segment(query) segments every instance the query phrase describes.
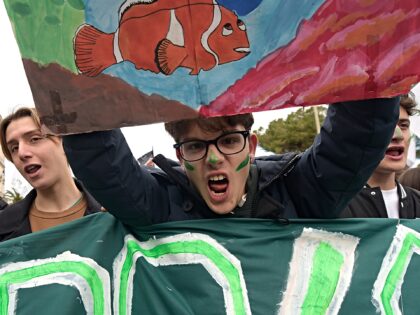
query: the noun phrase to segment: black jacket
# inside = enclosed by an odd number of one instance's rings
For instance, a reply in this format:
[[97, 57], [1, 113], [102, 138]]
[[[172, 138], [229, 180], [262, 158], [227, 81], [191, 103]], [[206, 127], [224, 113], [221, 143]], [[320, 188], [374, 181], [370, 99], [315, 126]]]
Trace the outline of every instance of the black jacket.
[[[32, 189], [25, 197], [23, 200], [10, 205], [0, 212], [0, 241], [4, 241], [24, 235], [32, 233], [29, 220], [29, 211], [36, 196], [36, 190]], [[87, 201], [87, 207], [85, 215], [87, 215], [101, 211], [101, 206], [89, 193], [84, 187], [80, 181], [74, 180], [79, 190], [84, 193]]]
[[[361, 191], [350, 203], [346, 208], [341, 215], [342, 218], [387, 218], [388, 216], [382, 193], [379, 187], [372, 187], [365, 185]], [[404, 186], [397, 182], [397, 190], [399, 198], [399, 217], [403, 219], [412, 219], [420, 217], [420, 192], [410, 187]]]
[[[247, 216], [273, 218], [273, 211], [265, 211], [270, 208], [278, 208], [278, 216], [285, 218], [333, 218], [338, 216], [352, 198], [363, 186], [384, 155], [385, 150], [392, 136], [399, 115], [399, 98], [379, 99], [333, 104], [329, 107], [327, 117], [321, 131], [310, 148], [297, 158], [292, 154], [270, 157], [256, 161], [255, 166], [256, 172], [257, 196]], [[113, 130], [64, 137], [64, 147], [71, 166], [76, 175], [102, 205], [124, 223], [134, 226], [181, 220], [225, 217], [213, 213], [190, 184], [184, 172], [168, 163], [163, 172], [140, 166], [132, 154], [120, 130]]]
[[8, 206], [8, 204], [4, 199], [0, 197], [0, 211], [4, 209]]

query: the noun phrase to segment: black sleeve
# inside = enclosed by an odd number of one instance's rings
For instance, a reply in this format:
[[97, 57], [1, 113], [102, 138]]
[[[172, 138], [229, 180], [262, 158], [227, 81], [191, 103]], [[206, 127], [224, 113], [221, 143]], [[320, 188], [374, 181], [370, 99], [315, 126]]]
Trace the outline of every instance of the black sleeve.
[[85, 134], [64, 136], [64, 148], [70, 164], [76, 177], [82, 181], [92, 195], [111, 213], [124, 223], [130, 225], [146, 225], [164, 221], [169, 212], [168, 199], [165, 189], [150, 172], [146, 167], [140, 166], [134, 157], [120, 129], [110, 131], [102, 131]]
[[333, 218], [338, 216], [348, 203], [361, 189], [381, 160], [390, 141], [399, 116], [399, 97], [387, 99], [377, 99], [337, 103], [330, 106], [328, 110], [327, 116], [320, 133], [315, 139], [314, 143], [304, 154], [289, 176], [285, 178], [288, 191], [294, 203], [300, 217], [311, 218]]

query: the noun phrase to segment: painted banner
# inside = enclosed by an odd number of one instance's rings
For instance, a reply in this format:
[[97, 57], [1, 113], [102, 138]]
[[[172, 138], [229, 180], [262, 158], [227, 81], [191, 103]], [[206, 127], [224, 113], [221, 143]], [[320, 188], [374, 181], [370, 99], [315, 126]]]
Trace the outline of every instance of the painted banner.
[[345, 100], [392, 96], [407, 92], [412, 85], [420, 81], [420, 0], [156, 0], [4, 0], [15, 34], [36, 105], [42, 117], [42, 122], [52, 131], [58, 133], [70, 133], [190, 118], [200, 115], [217, 116], [334, 102]]
[[234, 219], [202, 220], [175, 222], [129, 230], [107, 213], [100, 213], [51, 229], [17, 238], [0, 244], [0, 314], [55, 314], [87, 314], [94, 315], [115, 314], [164, 315], [201, 314], [205, 315], [288, 314], [417, 314], [419, 309], [420, 271], [420, 220], [370, 219], [334, 220], [292, 220], [288, 223], [268, 220]]

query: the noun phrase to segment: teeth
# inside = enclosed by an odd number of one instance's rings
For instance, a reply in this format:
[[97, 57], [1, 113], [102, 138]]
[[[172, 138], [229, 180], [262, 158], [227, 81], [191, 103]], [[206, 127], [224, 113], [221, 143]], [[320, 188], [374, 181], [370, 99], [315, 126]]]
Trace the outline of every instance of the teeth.
[[216, 176], [211, 176], [209, 179], [212, 181], [220, 181], [226, 178], [224, 175], [214, 175]]
[[37, 166], [32, 165], [27, 167], [26, 166], [26, 171], [30, 173], [36, 171], [37, 167]]

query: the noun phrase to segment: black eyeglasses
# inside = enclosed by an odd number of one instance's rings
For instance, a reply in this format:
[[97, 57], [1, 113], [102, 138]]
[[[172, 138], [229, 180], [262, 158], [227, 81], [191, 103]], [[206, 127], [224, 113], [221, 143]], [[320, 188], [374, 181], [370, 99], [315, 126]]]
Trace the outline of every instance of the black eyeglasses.
[[248, 129], [244, 131], [234, 131], [225, 133], [218, 137], [212, 140], [190, 140], [177, 143], [174, 146], [175, 149], [179, 150], [181, 156], [185, 161], [192, 162], [200, 160], [204, 158], [207, 154], [209, 145], [213, 143], [221, 154], [227, 155], [231, 155], [236, 154], [242, 151], [245, 147], [246, 143], [246, 139], [250, 133]]

